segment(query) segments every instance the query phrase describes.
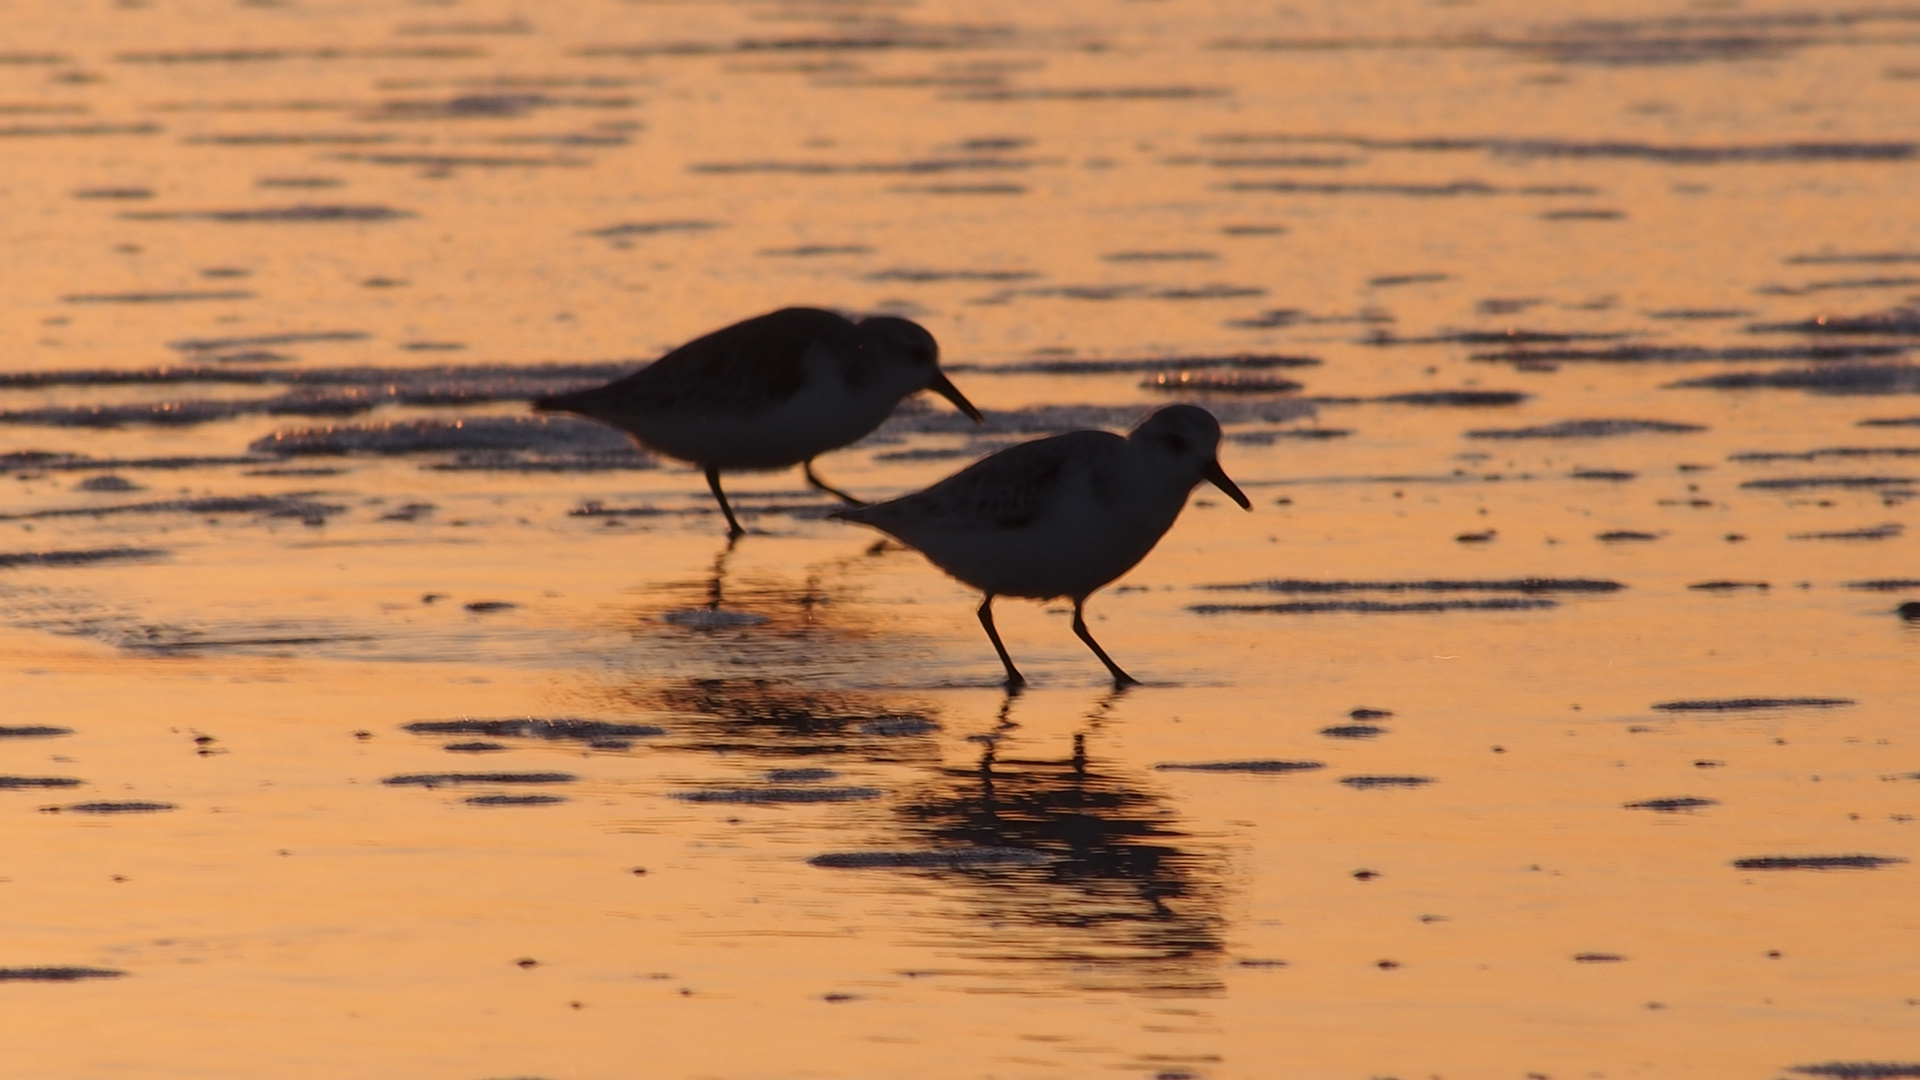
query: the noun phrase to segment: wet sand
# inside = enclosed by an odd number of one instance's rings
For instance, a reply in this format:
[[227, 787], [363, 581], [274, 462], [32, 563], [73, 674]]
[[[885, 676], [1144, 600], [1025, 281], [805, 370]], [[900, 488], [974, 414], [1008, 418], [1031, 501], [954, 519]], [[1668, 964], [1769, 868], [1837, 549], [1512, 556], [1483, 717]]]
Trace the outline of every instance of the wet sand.
[[[11, 317], [0, 321], [0, 899], [8, 1076], [1029, 1077], [1115, 1071], [1147, 1077], [1920, 1076], [1920, 943], [1912, 913], [1920, 790], [1914, 496], [1920, 485], [1920, 231], [1911, 209], [1920, 154], [1920, 15], [1895, 7], [1489, 3], [1238, 10], [1170, 5], [583, 4], [530, 13], [486, 4], [22, 6], [0, 48], [0, 281]], [[1221, 463], [1255, 502], [1250, 515], [1204, 486], [1153, 555], [1087, 606], [1100, 642], [1145, 685], [1120, 693], [1068, 628], [1068, 604], [999, 603], [998, 625], [1032, 686], [1010, 698], [968, 592], [909, 551], [837, 522], [795, 471], [728, 478], [749, 535], [730, 551], [701, 475], [584, 422], [532, 417], [527, 398], [610, 379], [709, 329], [793, 302], [918, 319], [987, 425], [921, 400], [819, 471], [867, 498], [912, 491], [1007, 443], [1082, 425], [1120, 430], [1167, 401], [1202, 403], [1226, 424]]]

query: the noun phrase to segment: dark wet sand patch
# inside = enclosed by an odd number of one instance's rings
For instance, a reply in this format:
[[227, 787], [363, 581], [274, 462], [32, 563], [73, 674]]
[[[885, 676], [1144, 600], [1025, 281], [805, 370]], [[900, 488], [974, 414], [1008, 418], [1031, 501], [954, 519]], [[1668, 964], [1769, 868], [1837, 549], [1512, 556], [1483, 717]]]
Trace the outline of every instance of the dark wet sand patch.
[[[1370, 334], [1362, 343], [1381, 347], [1404, 345], [1451, 344], [1505, 345], [1515, 347], [1515, 352], [1526, 353], [1519, 346], [1553, 344], [1568, 344], [1580, 341], [1601, 341], [1618, 340], [1628, 335], [1620, 332], [1540, 330], [1514, 327], [1486, 330], [1453, 330], [1418, 336], [1400, 337], [1382, 330]], [[1476, 358], [1485, 355], [1505, 357], [1512, 353], [1475, 354]]]
[[1313, 315], [1296, 308], [1274, 308], [1253, 316], [1225, 320], [1221, 325], [1243, 329], [1270, 329], [1299, 325], [1320, 325], [1357, 324], [1377, 326], [1395, 321], [1392, 316], [1376, 308], [1365, 308], [1353, 315]]
[[1742, 489], [1774, 491], [1793, 491], [1823, 489], [1855, 490], [1894, 487], [1907, 487], [1920, 482], [1920, 478], [1900, 476], [1812, 476], [1758, 479], [1740, 483]]
[[147, 135], [160, 133], [163, 129], [160, 125], [151, 123], [84, 123], [80, 124], [17, 124], [0, 126], [0, 138], [78, 137], [99, 136]]
[[1857, 854], [1843, 855], [1779, 856], [1750, 857], [1734, 860], [1732, 865], [1739, 869], [1780, 870], [1808, 869], [1815, 870], [1840, 869], [1874, 869], [1908, 862], [1906, 858]]
[[1068, 87], [1023, 88], [999, 88], [962, 91], [943, 95], [947, 99], [986, 102], [1018, 102], [1051, 101], [1080, 102], [1189, 100], [1230, 96], [1231, 90], [1221, 87], [1175, 85], [1169, 86]]
[[1845, 588], [1866, 591], [1898, 591], [1920, 587], [1920, 578], [1887, 578], [1845, 582]]
[[800, 54], [854, 52], [940, 51], [1012, 43], [1015, 32], [1011, 26], [987, 24], [928, 26], [876, 24], [858, 34], [818, 34], [740, 38], [723, 42], [682, 41], [618, 45], [595, 45], [573, 50], [569, 55], [581, 57], [647, 58], [652, 57], [690, 57], [745, 54]]
[[63, 806], [53, 806], [42, 808], [44, 812], [56, 813], [63, 812], [90, 814], [110, 814], [153, 813], [169, 811], [177, 809], [176, 804], [162, 802], [142, 801], [96, 801]]
[[1585, 952], [1574, 955], [1573, 960], [1579, 963], [1617, 963], [1626, 961], [1625, 955], [1613, 953], [1591, 952]]
[[1322, 762], [1261, 759], [1249, 760], [1190, 763], [1158, 763], [1153, 767], [1158, 771], [1184, 771], [1218, 773], [1282, 774], [1321, 769], [1325, 767]]
[[92, 633], [125, 650], [156, 654], [181, 654], [204, 650], [260, 648], [275, 648], [374, 641], [371, 635], [315, 635], [205, 638], [194, 636], [198, 631], [182, 631], [171, 628], [146, 627], [133, 634]]
[[1789, 265], [1879, 265], [1913, 263], [1920, 264], [1920, 252], [1871, 252], [1867, 253], [1829, 253], [1794, 255], [1786, 258], [1781, 261]]
[[1566, 208], [1544, 211], [1536, 215], [1540, 220], [1551, 221], [1610, 221], [1623, 220], [1626, 216], [1624, 211], [1607, 208]]
[[864, 276], [865, 280], [878, 282], [897, 281], [916, 283], [930, 283], [952, 281], [975, 281], [998, 282], [1029, 280], [1040, 276], [1037, 272], [1017, 270], [941, 270], [917, 268], [891, 268], [873, 272]]
[[[421, 367], [270, 368], [205, 365], [135, 369], [94, 369], [0, 373], [0, 389], [32, 389], [63, 386], [182, 385], [289, 386], [280, 396], [252, 399], [191, 399], [118, 406], [88, 406], [14, 411], [3, 414], [12, 421], [87, 426], [137, 422], [180, 424], [205, 422], [252, 414], [315, 415], [349, 415], [386, 404], [433, 407], [521, 401], [588, 382], [600, 383], [635, 369], [631, 363], [498, 365], [433, 365]], [[237, 338], [174, 342], [172, 347], [223, 361], [243, 355], [258, 360], [256, 352], [221, 354], [213, 350], [250, 342], [321, 339], [321, 335], [275, 335], [255, 339]], [[429, 351], [449, 347], [448, 343], [412, 343], [401, 347]]]
[[933, 175], [960, 172], [1022, 170], [1032, 167], [1037, 161], [1028, 158], [976, 157], [927, 159], [890, 162], [761, 161], [694, 163], [687, 166], [689, 172], [712, 175], [763, 174], [794, 175]]
[[[364, 341], [372, 337], [366, 331], [309, 331], [213, 338], [189, 338], [169, 342], [168, 347], [176, 351], [189, 354], [223, 352], [286, 345]], [[194, 369], [159, 368], [155, 369], [138, 369], [132, 374], [151, 373], [146, 381], [161, 381], [171, 372], [182, 376], [181, 381], [188, 381]], [[118, 369], [96, 369], [91, 373], [69, 372], [48, 374], [87, 375], [94, 381], [107, 381]]]
[[684, 801], [698, 803], [721, 803], [751, 805], [792, 804], [865, 801], [879, 798], [884, 793], [878, 788], [855, 786], [836, 787], [783, 787], [706, 789], [671, 793], [672, 797]]
[[1704, 321], [1748, 317], [1752, 315], [1751, 310], [1735, 308], [1676, 308], [1643, 312], [1648, 319], [1669, 320]]
[[942, 730], [941, 725], [924, 717], [909, 715], [877, 717], [860, 722], [855, 729], [859, 734], [888, 737], [897, 737], [927, 735]]
[[1720, 804], [1714, 798], [1686, 797], [1658, 798], [1626, 803], [1622, 806], [1631, 809], [1646, 809], [1668, 813], [1688, 811]]
[[[1272, 133], [1203, 136], [1202, 142], [1241, 145], [1265, 143], [1341, 145], [1370, 150], [1404, 150], [1430, 152], [1480, 151], [1499, 156], [1517, 158], [1634, 159], [1673, 164], [1870, 160], [1901, 161], [1920, 156], [1920, 144], [1905, 142], [1795, 141], [1780, 143], [1713, 145], [1661, 144], [1624, 140], [1583, 141], [1536, 138], [1452, 137], [1382, 138], [1337, 135]], [[1613, 36], [1629, 27], [1623, 21], [1585, 24], [1579, 28], [1599, 40], [1620, 40]], [[1496, 44], [1496, 38], [1478, 40], [1481, 45]]]
[[461, 21], [430, 23], [408, 23], [397, 26], [393, 32], [398, 36], [455, 35], [521, 35], [534, 33], [534, 26], [519, 17], [491, 22], [473, 21]]
[[1572, 479], [1617, 482], [1623, 482], [1635, 479], [1637, 474], [1631, 471], [1591, 469], [1576, 469], [1568, 475]]
[[1102, 261], [1120, 263], [1141, 263], [1213, 261], [1220, 257], [1217, 253], [1198, 249], [1182, 249], [1180, 250], [1139, 250], [1108, 252], [1098, 256]]
[[1004, 289], [988, 296], [976, 299], [974, 303], [995, 304], [1007, 303], [1019, 297], [1050, 298], [1099, 302], [1136, 300], [1194, 301], [1244, 298], [1266, 296], [1269, 290], [1262, 286], [1213, 283], [1183, 287], [1170, 287], [1136, 283], [1103, 283], [1081, 285], [1035, 286]]
[[1841, 364], [1827, 367], [1763, 372], [1728, 372], [1666, 384], [1666, 388], [1750, 389], [1798, 389], [1837, 394], [1882, 394], [1920, 392], [1920, 366], [1901, 364]]
[[1580, 419], [1512, 429], [1475, 429], [1465, 432], [1466, 437], [1482, 439], [1526, 439], [1545, 438], [1556, 439], [1608, 437], [1646, 433], [1659, 434], [1693, 433], [1708, 430], [1704, 425], [1664, 421], [1629, 419]]
[[1812, 532], [1787, 534], [1789, 540], [1802, 540], [1874, 541], [1898, 538], [1904, 533], [1904, 525], [1896, 522], [1850, 530]]
[[1004, 196], [1023, 195], [1029, 190], [1025, 185], [1010, 183], [978, 183], [974, 184], [905, 184], [892, 186], [887, 190], [897, 193], [953, 196], [978, 195]]
[[1433, 783], [1435, 778], [1412, 775], [1357, 775], [1340, 778], [1339, 783], [1358, 789], [1388, 788], [1395, 787], [1417, 787]]
[[73, 198], [87, 200], [138, 200], [152, 198], [155, 193], [150, 187], [97, 187], [76, 189], [71, 194]]
[[1882, 276], [1859, 278], [1831, 279], [1808, 282], [1796, 286], [1776, 285], [1765, 285], [1757, 287], [1753, 290], [1756, 294], [1772, 296], [1804, 296], [1822, 292], [1898, 288], [1906, 288], [1920, 284], [1920, 277], [1910, 276]]
[[1051, 857], [1043, 852], [1023, 848], [981, 847], [966, 849], [915, 851], [880, 851], [824, 853], [808, 859], [809, 865], [825, 868], [848, 869], [947, 869], [958, 870], [979, 867], [1012, 866], [1030, 866], [1051, 861]]
[[28, 566], [78, 566], [118, 560], [154, 558], [169, 554], [164, 548], [124, 548], [12, 553], [0, 553], [0, 569]]
[[[276, 459], [259, 456], [219, 456], [211, 457], [189, 456], [130, 459], [99, 459], [48, 451], [18, 451], [0, 454], [0, 471], [24, 474], [35, 474], [52, 471], [153, 469], [170, 471], [220, 466], [262, 464]], [[127, 490], [144, 490], [137, 486]]]
[[204, 301], [228, 301], [254, 299], [257, 294], [244, 290], [191, 290], [185, 291], [98, 294], [94, 293], [62, 295], [61, 302], [73, 304], [153, 304]]
[[0, 982], [70, 982], [93, 979], [119, 978], [127, 973], [120, 970], [78, 966], [34, 966], [30, 967], [0, 967]]
[[18, 726], [0, 726], [0, 739], [13, 738], [32, 738], [65, 736], [73, 734], [73, 729], [47, 725], [20, 725]]
[[338, 426], [278, 432], [249, 444], [255, 452], [286, 456], [369, 454], [384, 456], [452, 452], [458, 455], [446, 466], [457, 469], [495, 469], [528, 471], [565, 470], [648, 469], [658, 465], [652, 457], [637, 449], [623, 434], [607, 426], [573, 418], [530, 416], [481, 417]]
[[821, 782], [837, 778], [839, 774], [835, 770], [817, 767], [773, 768], [765, 774], [768, 781], [775, 784], [808, 783]]
[[1864, 427], [1920, 427], [1920, 417], [1898, 417], [1896, 418], [1868, 418], [1857, 422], [1855, 426]]
[[166, 220], [207, 221], [227, 223], [374, 223], [414, 217], [414, 212], [379, 205], [299, 204], [290, 206], [249, 208], [170, 211], [125, 211], [120, 216], [130, 220]]
[[770, 248], [758, 250], [757, 255], [772, 257], [818, 257], [836, 255], [852, 255], [871, 254], [874, 249], [868, 246], [856, 244], [829, 245], [825, 244], [811, 244], [785, 248]]
[[1204, 615], [1247, 613], [1288, 614], [1351, 613], [1375, 614], [1380, 613], [1435, 613], [1459, 611], [1513, 611], [1551, 609], [1559, 606], [1557, 601], [1546, 599], [1495, 598], [1491, 599], [1416, 601], [1399, 603], [1376, 601], [1307, 601], [1267, 604], [1190, 604], [1186, 610]]
[[1722, 699], [1690, 699], [1662, 702], [1649, 706], [1654, 710], [1672, 712], [1723, 712], [1794, 708], [1827, 708], [1851, 706], [1857, 703], [1852, 699], [1815, 697], [1747, 697]]
[[1566, 578], [1477, 579], [1435, 579], [1412, 581], [1366, 581], [1287, 579], [1271, 579], [1246, 583], [1200, 585], [1200, 589], [1211, 591], [1259, 591], [1293, 593], [1396, 592], [1517, 592], [1527, 594], [1556, 593], [1611, 593], [1627, 588], [1623, 583], [1601, 579]]
[[469, 735], [585, 741], [658, 736], [666, 733], [664, 729], [654, 725], [570, 718], [516, 718], [512, 719], [469, 719], [438, 721], [420, 721], [403, 725], [403, 730], [417, 734], [442, 735]]
[[467, 797], [462, 801], [470, 805], [481, 806], [520, 806], [549, 805], [568, 801], [562, 796], [543, 794], [484, 794]]
[[1406, 285], [1439, 283], [1452, 280], [1453, 275], [1439, 272], [1423, 272], [1373, 276], [1367, 280], [1370, 287], [1393, 287]]
[[209, 515], [240, 513], [254, 514], [269, 518], [296, 518], [309, 525], [323, 525], [327, 516], [345, 511], [345, 506], [315, 502], [301, 495], [260, 495], [170, 500], [118, 505], [61, 508], [0, 515], [0, 521], [17, 521], [67, 517], [100, 517], [121, 514], [167, 513]]
[[1327, 727], [1319, 730], [1319, 734], [1332, 738], [1355, 739], [1371, 738], [1388, 732], [1384, 727], [1368, 724], [1348, 724]]
[[[314, 146], [353, 146], [386, 144], [397, 140], [395, 135], [357, 132], [235, 132], [191, 136], [181, 141], [189, 145], [241, 146], [249, 147]], [[284, 185], [261, 185], [266, 186], [288, 186]]]
[[1893, 1080], [1897, 1078], [1920, 1077], [1920, 1062], [1835, 1062], [1791, 1066], [1789, 1071], [1805, 1075], [1833, 1078], [1837, 1080]]
[[1747, 452], [1728, 455], [1727, 460], [1742, 462], [1812, 461], [1824, 458], [1909, 457], [1920, 457], [1920, 447], [1897, 447], [1830, 447], [1798, 452]]
[[1358, 400], [1382, 403], [1438, 407], [1501, 407], [1519, 404], [1529, 399], [1533, 395], [1516, 391], [1470, 390], [1437, 390], [1404, 392], [1377, 396]]
[[418, 786], [428, 788], [469, 784], [555, 784], [576, 782], [579, 778], [573, 774], [560, 772], [445, 772], [402, 774], [383, 778], [381, 784], [392, 786]]
[[75, 787], [84, 782], [76, 778], [60, 777], [0, 776], [0, 790], [53, 789]]
[[448, 171], [460, 168], [486, 168], [490, 169], [555, 167], [572, 168], [585, 167], [593, 163], [590, 159], [560, 155], [456, 154], [448, 153], [355, 153], [330, 154], [330, 160], [383, 166], [419, 168], [434, 171]]
[[682, 232], [702, 232], [724, 227], [723, 223], [706, 220], [665, 220], [649, 222], [628, 222], [588, 231], [580, 235], [612, 240], [625, 240], [630, 238]]
[[1688, 584], [1687, 589], [1695, 591], [1720, 592], [1729, 592], [1747, 589], [1759, 591], [1766, 591], [1770, 589], [1770, 583], [1762, 581], [1711, 580]]
[[509, 747], [499, 743], [479, 741], [444, 744], [442, 748], [448, 752], [469, 753], [479, 753], [505, 751]]
[[410, 59], [447, 60], [475, 59], [486, 54], [476, 48], [429, 46], [399, 47], [395, 46], [348, 48], [329, 46], [308, 47], [245, 47], [123, 51], [114, 56], [115, 62], [133, 64], [227, 64], [268, 63], [293, 60]]
[[519, 605], [511, 601], [484, 600], [469, 602], [463, 605], [463, 609], [469, 612], [483, 614], [517, 609]]
[[1757, 333], [1778, 332], [1817, 335], [1912, 336], [1920, 336], [1920, 308], [1902, 307], [1887, 311], [1849, 316], [1821, 314], [1805, 320], [1792, 322], [1751, 324], [1747, 329]]
[[1477, 361], [1535, 364], [1570, 362], [1635, 363], [1651, 362], [1668, 363], [1843, 360], [1894, 357], [1907, 353], [1913, 347], [1901, 344], [1845, 344], [1767, 347], [1748, 346], [1715, 348], [1696, 346], [1667, 346], [1644, 344], [1628, 344], [1605, 348], [1513, 348], [1497, 352], [1472, 353], [1470, 359]]
[[253, 415], [344, 416], [372, 410], [380, 401], [353, 395], [293, 394], [253, 401], [211, 400], [168, 401], [117, 406], [89, 405], [0, 411], [0, 423], [59, 427], [116, 428], [139, 424], [166, 426], [190, 426]]

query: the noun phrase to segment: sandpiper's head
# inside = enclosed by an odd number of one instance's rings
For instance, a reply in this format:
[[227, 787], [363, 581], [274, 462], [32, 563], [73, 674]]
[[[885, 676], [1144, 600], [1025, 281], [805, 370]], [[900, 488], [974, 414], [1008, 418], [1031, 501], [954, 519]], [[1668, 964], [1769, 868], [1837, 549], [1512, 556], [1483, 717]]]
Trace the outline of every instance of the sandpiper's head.
[[858, 331], [865, 345], [890, 359], [929, 369], [936, 369], [938, 365], [938, 345], [932, 334], [919, 324], [911, 320], [892, 316], [872, 316], [859, 320]]
[[983, 416], [945, 376], [938, 364], [938, 344], [930, 332], [912, 320], [891, 316], [873, 316], [861, 320], [856, 326], [866, 347], [885, 364], [890, 374], [897, 374], [907, 387], [902, 394], [928, 388], [953, 403], [957, 409], [977, 422], [984, 422]]
[[1203, 479], [1212, 483], [1245, 509], [1251, 509], [1250, 501], [1219, 465], [1217, 454], [1222, 432], [1218, 421], [1207, 411], [1196, 406], [1180, 404], [1159, 409], [1134, 429], [1127, 437], [1131, 443], [1147, 450], [1169, 465], [1190, 475], [1194, 484]]

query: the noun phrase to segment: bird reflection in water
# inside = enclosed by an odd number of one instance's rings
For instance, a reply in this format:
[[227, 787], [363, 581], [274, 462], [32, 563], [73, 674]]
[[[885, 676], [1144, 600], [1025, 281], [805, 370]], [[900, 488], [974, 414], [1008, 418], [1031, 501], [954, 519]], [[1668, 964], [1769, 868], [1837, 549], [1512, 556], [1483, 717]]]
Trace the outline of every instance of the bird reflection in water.
[[1062, 759], [1003, 756], [1000, 739], [989, 737], [974, 766], [940, 766], [935, 782], [897, 808], [914, 847], [950, 850], [1026, 850], [1046, 857], [1030, 863], [965, 862], [923, 869], [961, 889], [967, 917], [968, 954], [994, 963], [997, 976], [1010, 964], [1048, 981], [1064, 977], [1074, 988], [1182, 995], [1218, 993], [1225, 919], [1218, 857], [1195, 852], [1190, 838], [1172, 825], [1173, 811], [1164, 800], [1088, 754], [1086, 734], [1074, 734], [1071, 755]]
[[780, 678], [749, 677], [741, 678], [694, 678], [659, 687], [635, 688], [648, 697], [647, 708], [673, 714], [671, 745], [688, 750], [771, 759], [833, 756], [836, 764], [891, 762], [931, 763], [938, 760], [939, 748], [932, 738], [941, 728], [929, 711], [866, 693], [802, 688]]

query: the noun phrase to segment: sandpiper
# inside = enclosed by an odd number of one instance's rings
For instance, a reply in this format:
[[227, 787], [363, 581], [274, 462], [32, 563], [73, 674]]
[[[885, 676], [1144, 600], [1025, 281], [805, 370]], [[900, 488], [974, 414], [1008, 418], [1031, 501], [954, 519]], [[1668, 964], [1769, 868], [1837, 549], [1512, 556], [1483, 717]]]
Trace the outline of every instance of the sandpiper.
[[700, 466], [728, 524], [730, 539], [744, 534], [719, 484], [722, 470], [767, 470], [802, 464], [808, 483], [857, 507], [865, 503], [819, 480], [810, 464], [816, 455], [850, 444], [878, 428], [902, 398], [924, 389], [934, 390], [978, 423], [983, 417], [938, 368], [938, 344], [926, 329], [907, 319], [876, 315], [856, 322], [826, 310], [795, 307], [751, 318], [688, 342], [634, 374], [603, 386], [539, 398], [532, 402], [535, 410], [574, 413], [620, 428], [644, 448]]
[[1247, 510], [1252, 505], [1216, 460], [1221, 428], [1211, 413], [1192, 405], [1174, 405], [1156, 411], [1124, 438], [1106, 431], [1082, 430], [1023, 443], [992, 454], [927, 489], [875, 505], [839, 511], [832, 516], [874, 527], [919, 550], [943, 571], [986, 594], [977, 614], [1004, 667], [1009, 689], [1025, 685], [995, 629], [990, 606], [997, 595], [1044, 599], [1067, 597], [1073, 601], [1073, 630], [1109, 670], [1117, 687], [1137, 682], [1114, 662], [1089, 633], [1082, 613], [1086, 598], [1136, 565], [1174, 523], [1194, 486], [1208, 480]]

